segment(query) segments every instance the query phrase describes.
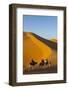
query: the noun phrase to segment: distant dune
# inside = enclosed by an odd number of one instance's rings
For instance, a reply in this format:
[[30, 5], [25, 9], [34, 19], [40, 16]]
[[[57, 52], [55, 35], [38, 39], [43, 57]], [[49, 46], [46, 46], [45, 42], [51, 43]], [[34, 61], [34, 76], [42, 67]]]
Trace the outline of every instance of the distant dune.
[[24, 47], [23, 45], [24, 51], [24, 58], [23, 62], [24, 64], [24, 68], [27, 68], [25, 69], [29, 68], [29, 64], [33, 58], [36, 62], [40, 63], [42, 59], [48, 59], [48, 62], [50, 62], [54, 65], [58, 64], [57, 63], [57, 43], [52, 41], [47, 40], [33, 33], [29, 32], [25, 32], [23, 33]]
[[54, 39], [49, 40], [56, 43], [57, 43], [57, 40], [53, 38]]

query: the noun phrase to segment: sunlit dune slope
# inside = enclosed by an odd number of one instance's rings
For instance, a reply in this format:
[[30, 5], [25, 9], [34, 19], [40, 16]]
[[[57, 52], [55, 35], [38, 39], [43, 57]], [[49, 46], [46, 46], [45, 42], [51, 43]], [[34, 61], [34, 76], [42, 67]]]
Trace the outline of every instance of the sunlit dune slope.
[[[24, 56], [23, 64], [24, 62], [24, 67], [27, 68], [29, 67], [29, 64], [33, 58], [36, 62], [40, 63], [42, 59], [45, 59], [52, 60], [48, 58], [51, 58], [53, 52], [51, 47], [50, 47], [46, 44], [41, 41], [32, 34], [34, 33], [28, 32], [24, 32], [23, 34], [24, 38], [23, 36], [24, 43], [24, 47], [23, 45], [24, 50], [24, 54], [23, 58]], [[54, 63], [56, 64], [55, 60]]]

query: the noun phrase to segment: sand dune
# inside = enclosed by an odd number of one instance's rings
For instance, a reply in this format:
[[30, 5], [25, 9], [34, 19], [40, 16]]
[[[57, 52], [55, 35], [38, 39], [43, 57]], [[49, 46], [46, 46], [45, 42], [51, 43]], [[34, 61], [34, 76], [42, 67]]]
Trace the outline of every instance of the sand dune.
[[51, 39], [50, 41], [57, 43], [57, 40], [55, 39]]
[[44, 45], [46, 45], [55, 50], [57, 50], [57, 43], [55, 42], [53, 42], [50, 40], [45, 39], [34, 33], [32, 33], [32, 35], [42, 42], [46, 44]]
[[48, 40], [44, 39], [37, 35], [33, 33], [29, 32], [24, 32], [23, 36], [24, 34], [24, 40], [23, 38], [24, 42], [24, 47], [23, 45], [24, 51], [24, 58], [23, 62], [24, 64], [24, 68], [29, 68], [29, 64], [33, 58], [36, 62], [39, 62], [37, 63], [41, 62], [42, 59], [48, 59], [49, 61], [47, 62], [53, 62], [51, 63], [56, 65], [57, 61], [57, 55], [56, 48], [57, 50], [57, 45], [54, 41], [54, 43]]

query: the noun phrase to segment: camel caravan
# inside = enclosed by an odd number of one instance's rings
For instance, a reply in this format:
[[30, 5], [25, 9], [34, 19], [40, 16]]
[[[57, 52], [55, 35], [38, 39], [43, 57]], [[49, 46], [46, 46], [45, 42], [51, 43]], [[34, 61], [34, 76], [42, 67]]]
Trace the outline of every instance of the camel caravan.
[[29, 64], [29, 68], [32, 69], [39, 67], [38, 68], [50, 67], [51, 66], [51, 62], [48, 62], [48, 59], [44, 59], [46, 60], [42, 59], [40, 63], [36, 62], [33, 58]]

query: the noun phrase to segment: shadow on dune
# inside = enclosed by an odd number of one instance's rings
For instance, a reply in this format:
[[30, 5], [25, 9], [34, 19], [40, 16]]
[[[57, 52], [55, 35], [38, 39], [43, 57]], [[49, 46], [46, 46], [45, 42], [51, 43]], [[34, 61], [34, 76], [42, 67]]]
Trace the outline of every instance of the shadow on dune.
[[51, 48], [55, 50], [57, 50], [57, 43], [51, 41], [43, 38], [38, 35], [37, 35], [34, 33], [31, 34], [39, 40], [46, 44]]

